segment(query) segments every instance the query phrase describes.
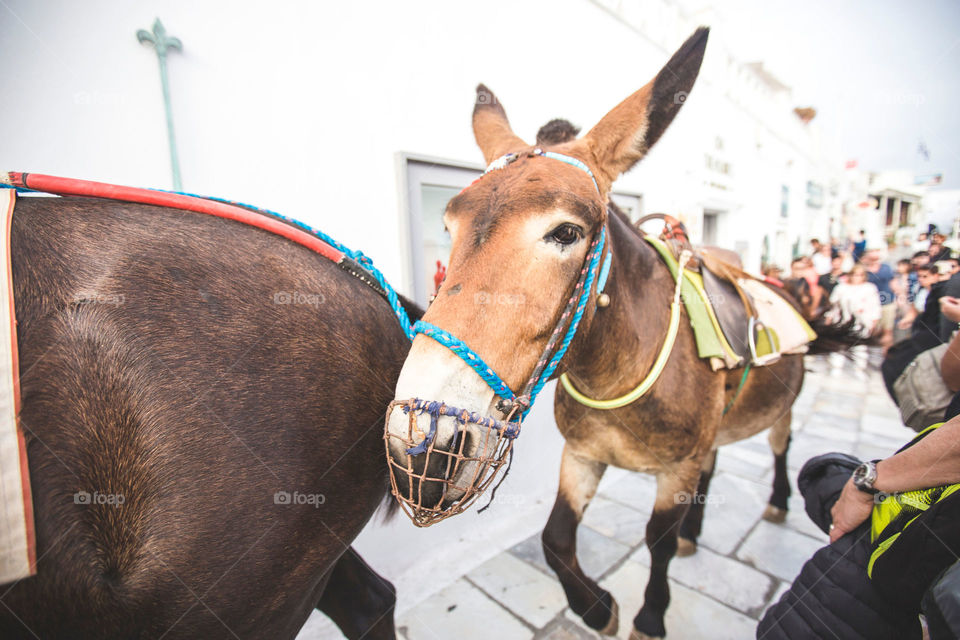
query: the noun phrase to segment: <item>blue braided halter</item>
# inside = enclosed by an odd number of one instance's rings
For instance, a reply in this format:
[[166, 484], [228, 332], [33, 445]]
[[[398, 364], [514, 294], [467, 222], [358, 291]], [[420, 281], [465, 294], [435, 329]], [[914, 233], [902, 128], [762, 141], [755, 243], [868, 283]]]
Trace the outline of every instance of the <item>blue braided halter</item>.
[[[464, 342], [444, 329], [420, 320], [411, 328], [414, 334], [424, 334], [450, 350], [479, 375], [501, 400], [500, 408], [509, 414], [511, 409], [520, 408], [524, 418], [548, 379], [552, 376], [569, 347], [584, 313], [595, 281], [598, 295], [604, 288], [611, 264], [612, 251], [607, 253], [601, 268], [601, 260], [606, 248], [606, 224], [592, 242], [573, 293], [564, 310], [545, 349], [521, 395], [517, 396], [492, 368]], [[589, 168], [581, 160], [565, 155], [536, 148], [529, 152], [507, 154], [490, 163], [483, 175], [503, 169], [522, 157], [544, 157], [560, 161], [580, 169], [588, 174], [599, 192], [597, 182]], [[557, 343], [564, 324], [567, 328], [562, 340]]]
[[587, 165], [577, 158], [558, 153], [536, 148], [528, 152], [518, 153], [509, 153], [504, 155], [490, 163], [484, 172], [484, 175], [496, 170], [502, 169], [522, 157], [534, 157], [536, 156], [549, 158], [560, 161], [580, 169], [588, 174], [599, 194], [599, 187], [593, 174]]

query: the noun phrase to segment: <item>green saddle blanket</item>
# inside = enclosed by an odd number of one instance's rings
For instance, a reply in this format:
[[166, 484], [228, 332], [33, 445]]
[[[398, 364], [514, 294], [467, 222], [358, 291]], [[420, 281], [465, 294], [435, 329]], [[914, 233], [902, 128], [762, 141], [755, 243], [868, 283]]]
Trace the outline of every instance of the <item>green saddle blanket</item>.
[[[690, 324], [694, 332], [699, 357], [711, 359], [713, 363], [722, 362], [725, 367], [734, 368], [745, 363], [724, 335], [703, 284], [702, 276], [698, 273], [685, 268], [681, 285], [681, 294]], [[782, 345], [776, 328], [767, 323], [766, 330], [758, 333], [756, 340], [756, 355], [758, 359], [781, 352]], [[647, 235], [643, 238], [655, 249], [668, 267], [673, 277], [677, 277], [678, 263], [667, 245], [658, 238]], [[794, 312], [791, 321], [797, 324], [804, 340], [811, 341], [817, 336], [799, 314]], [[795, 349], [795, 344], [786, 345], [789, 350]]]

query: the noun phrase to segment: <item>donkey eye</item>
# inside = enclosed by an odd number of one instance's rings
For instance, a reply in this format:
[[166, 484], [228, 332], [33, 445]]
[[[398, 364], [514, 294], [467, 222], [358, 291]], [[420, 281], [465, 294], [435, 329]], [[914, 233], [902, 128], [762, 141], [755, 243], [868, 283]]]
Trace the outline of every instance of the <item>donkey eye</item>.
[[564, 223], [550, 232], [546, 238], [561, 245], [570, 245], [580, 240], [583, 236], [583, 230], [578, 226], [568, 223]]

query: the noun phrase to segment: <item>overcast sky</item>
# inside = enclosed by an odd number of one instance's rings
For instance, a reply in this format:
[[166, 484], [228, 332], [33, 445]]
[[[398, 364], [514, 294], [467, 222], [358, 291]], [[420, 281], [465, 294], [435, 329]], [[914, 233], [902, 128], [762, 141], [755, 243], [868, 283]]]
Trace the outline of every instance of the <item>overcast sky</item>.
[[[921, 174], [943, 172], [945, 186], [960, 189], [960, 3], [956, 0], [810, 0], [803, 2], [776, 0], [681, 0], [686, 10], [696, 16], [698, 7], [715, 6], [713, 24], [737, 58], [743, 61], [762, 60], [784, 83], [792, 87], [796, 105], [816, 107], [818, 121], [828, 134], [836, 137], [847, 159], [856, 159], [865, 170], [910, 169]], [[929, 161], [918, 151], [922, 141], [929, 154]]]

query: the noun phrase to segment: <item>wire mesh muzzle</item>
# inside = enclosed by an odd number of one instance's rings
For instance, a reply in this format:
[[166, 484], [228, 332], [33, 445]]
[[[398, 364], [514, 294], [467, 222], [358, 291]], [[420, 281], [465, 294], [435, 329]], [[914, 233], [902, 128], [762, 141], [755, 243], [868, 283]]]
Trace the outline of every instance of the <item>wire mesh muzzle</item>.
[[[410, 399], [391, 402], [387, 410], [384, 437], [392, 493], [402, 509], [417, 527], [426, 527], [462, 512], [476, 502], [493, 481], [507, 460], [519, 430], [519, 422], [499, 421], [450, 407], [442, 403]], [[428, 413], [434, 421], [444, 416], [451, 418], [455, 427], [455, 433], [446, 450], [437, 444], [436, 422], [427, 434], [420, 428], [418, 417]], [[390, 433], [390, 419], [395, 408], [406, 413], [406, 428], [402, 434]], [[393, 448], [402, 453], [395, 456]]]

